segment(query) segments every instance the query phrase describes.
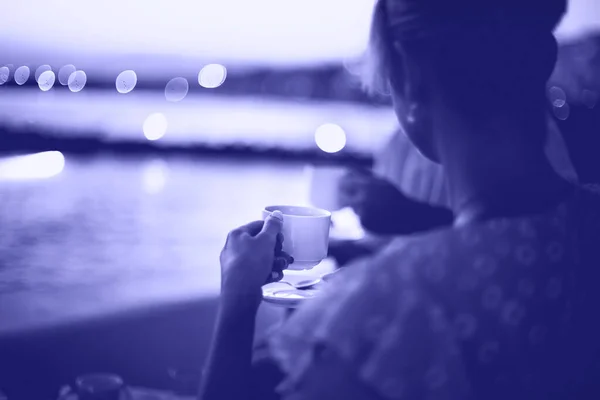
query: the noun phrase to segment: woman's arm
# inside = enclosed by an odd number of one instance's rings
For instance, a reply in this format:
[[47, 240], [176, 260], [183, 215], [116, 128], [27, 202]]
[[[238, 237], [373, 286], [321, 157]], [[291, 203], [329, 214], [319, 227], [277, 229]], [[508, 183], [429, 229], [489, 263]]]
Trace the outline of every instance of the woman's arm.
[[230, 399], [243, 400], [252, 398], [249, 394], [252, 387], [252, 350], [257, 309], [254, 302], [246, 302], [241, 298], [228, 298], [221, 301], [211, 348], [201, 385], [199, 399], [204, 400]]
[[267, 340], [261, 340], [253, 346], [256, 309], [248, 306], [236, 306], [223, 304], [219, 313], [212, 346], [202, 383], [200, 394], [200, 400], [227, 399], [233, 398], [242, 400], [247, 399], [276, 400], [280, 398], [276, 392], [276, 387], [284, 379], [284, 374], [270, 355]]

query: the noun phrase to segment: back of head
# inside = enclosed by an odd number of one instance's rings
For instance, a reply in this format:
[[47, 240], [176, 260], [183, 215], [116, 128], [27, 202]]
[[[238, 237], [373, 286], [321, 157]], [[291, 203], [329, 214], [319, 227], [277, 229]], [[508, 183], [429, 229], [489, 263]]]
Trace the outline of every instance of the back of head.
[[378, 0], [374, 13], [365, 83], [369, 89], [379, 91], [386, 90], [392, 70], [397, 75], [402, 68], [405, 60], [399, 59], [397, 48], [402, 47], [404, 53], [410, 56], [439, 94], [472, 111], [512, 105], [519, 101], [525, 104], [535, 99], [540, 100], [544, 97], [544, 86], [552, 71], [556, 60], [556, 44], [552, 32], [566, 10], [566, 0]]

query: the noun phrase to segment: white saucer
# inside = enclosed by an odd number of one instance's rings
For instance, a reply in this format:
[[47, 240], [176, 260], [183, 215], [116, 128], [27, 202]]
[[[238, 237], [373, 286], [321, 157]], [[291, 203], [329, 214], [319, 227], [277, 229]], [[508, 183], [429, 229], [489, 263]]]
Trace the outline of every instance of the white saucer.
[[[282, 282], [271, 283], [263, 286], [263, 301], [288, 308], [294, 308], [306, 301], [310, 301], [319, 295], [320, 291], [319, 287], [322, 287], [321, 277], [317, 274], [311, 273], [311, 271], [299, 271], [285, 270]], [[312, 281], [317, 284], [309, 289], [297, 289], [283, 282], [288, 282], [292, 284], [300, 284], [306, 281]]]
[[313, 286], [319, 284], [321, 281], [321, 276], [309, 270], [284, 270], [283, 275], [282, 282], [287, 282], [295, 286], [300, 286], [306, 285]]

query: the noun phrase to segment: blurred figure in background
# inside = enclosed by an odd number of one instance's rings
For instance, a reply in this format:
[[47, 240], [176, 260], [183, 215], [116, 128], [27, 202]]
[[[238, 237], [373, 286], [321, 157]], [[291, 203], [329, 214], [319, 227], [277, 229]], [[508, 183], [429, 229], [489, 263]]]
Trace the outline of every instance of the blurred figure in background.
[[[252, 369], [250, 347], [255, 309], [247, 303], [260, 304], [262, 282], [271, 273], [276, 234], [282, 227], [270, 219], [256, 236], [247, 235], [242, 243], [227, 243], [221, 268], [231, 285], [223, 284], [221, 316], [202, 392], [203, 399], [279, 397], [289, 399], [509, 399], [598, 398], [598, 364], [600, 325], [594, 317], [600, 300], [599, 290], [600, 196], [568, 181], [555, 172], [544, 150], [548, 132], [545, 86], [556, 61], [556, 41], [552, 33], [565, 11], [566, 0], [462, 1], [379, 0], [375, 7], [370, 45], [373, 67], [369, 87], [391, 90], [397, 117], [408, 137], [424, 156], [444, 167], [448, 195], [454, 216], [454, 226], [392, 242], [383, 252], [340, 275], [326, 291], [297, 311], [270, 339], [271, 358]], [[234, 330], [245, 331], [244, 341]]]
[[[357, 258], [369, 255], [382, 248], [396, 235], [409, 235], [449, 226], [453, 223], [453, 216], [447, 195], [445, 180], [442, 166], [427, 159], [412, 144], [400, 128], [393, 135], [376, 157], [373, 171], [363, 170], [352, 170], [340, 181], [340, 206], [352, 208], [359, 218], [363, 227], [368, 233], [366, 238], [359, 240], [332, 240], [330, 246], [330, 256], [334, 258], [339, 266], [344, 266]], [[551, 164], [562, 177], [574, 183], [579, 181], [563, 139], [554, 120], [548, 118], [548, 136], [546, 144], [546, 153]]]
[[381, 152], [375, 156], [374, 170], [351, 170], [339, 181], [339, 206], [349, 207], [356, 213], [366, 233], [364, 238], [357, 240], [330, 240], [329, 255], [335, 259], [338, 266], [342, 267], [358, 258], [370, 255], [382, 248], [396, 235], [409, 235], [451, 225], [453, 218], [452, 212], [446, 205], [442, 167], [424, 158], [405, 136], [400, 129], [394, 133]]

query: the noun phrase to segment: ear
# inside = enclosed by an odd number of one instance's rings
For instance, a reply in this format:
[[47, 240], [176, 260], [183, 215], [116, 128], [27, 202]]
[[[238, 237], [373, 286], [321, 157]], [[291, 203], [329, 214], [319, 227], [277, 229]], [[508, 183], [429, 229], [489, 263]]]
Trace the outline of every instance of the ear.
[[393, 53], [391, 59], [390, 84], [395, 111], [404, 132], [422, 155], [434, 162], [439, 162], [435, 149], [430, 108], [427, 88], [425, 84], [423, 71], [417, 66], [416, 61], [399, 42], [395, 42], [393, 46]]

